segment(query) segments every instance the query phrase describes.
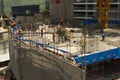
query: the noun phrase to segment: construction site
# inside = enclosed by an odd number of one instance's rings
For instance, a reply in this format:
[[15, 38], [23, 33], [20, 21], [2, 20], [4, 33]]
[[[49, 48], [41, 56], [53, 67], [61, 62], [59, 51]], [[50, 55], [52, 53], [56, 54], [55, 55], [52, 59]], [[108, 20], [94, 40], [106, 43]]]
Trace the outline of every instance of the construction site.
[[[17, 80], [119, 80], [120, 78], [120, 24], [120, 20], [116, 19], [109, 19], [111, 0], [96, 0], [96, 4], [97, 18], [88, 19], [86, 20], [80, 21], [79, 26], [73, 25], [71, 23], [72, 20], [68, 21], [63, 17], [56, 15], [56, 20], [54, 20], [54, 24], [52, 24], [53, 20], [50, 16], [47, 11], [41, 14], [36, 14], [32, 16], [28, 14], [25, 16], [16, 16], [16, 19], [12, 18], [10, 21], [11, 21], [10, 27], [8, 29], [9, 44], [10, 64], [10, 68], [15, 76]], [[59, 0], [56, 0], [56, 4], [58, 9], [59, 9], [59, 4], [60, 4]], [[60, 10], [55, 12], [59, 14]], [[52, 21], [48, 21], [51, 19]], [[89, 0], [86, 1], [89, 2]]]
[[[96, 30], [93, 34], [95, 35], [89, 36], [85, 33], [83, 28], [64, 28], [65, 26], [56, 25], [56, 27], [52, 27], [44, 24], [43, 26], [39, 26], [39, 29], [35, 31], [28, 30], [24, 30], [23, 32], [23, 36], [21, 37], [17, 37], [17, 36], [14, 32], [14, 36], [10, 35], [12, 40], [10, 44], [10, 53], [12, 61], [11, 60], [11, 65], [14, 73], [16, 74], [17, 71], [22, 75], [24, 76], [25, 80], [28, 80], [28, 76], [31, 71], [32, 75], [37, 74], [37, 75], [36, 76], [41, 78], [37, 78], [40, 79], [44, 80], [45, 79], [47, 80], [50, 76], [47, 78], [42, 78], [39, 76], [38, 76], [39, 72], [38, 70], [38, 73], [35, 72], [40, 68], [49, 70], [45, 72], [51, 71], [54, 73], [49, 73], [54, 75], [56, 75], [58, 80], [60, 79], [65, 80], [69, 79], [74, 80], [110, 80], [115, 79], [120, 77], [119, 73], [120, 69], [119, 70], [120, 64], [120, 37], [120, 32], [118, 27], [114, 28], [104, 29], [104, 33], [105, 37], [103, 38], [101, 34], [101, 30]], [[16, 66], [13, 65], [18, 65], [20, 66], [16, 68], [19, 70], [14, 69]], [[12, 56], [16, 55], [17, 55], [16, 58]], [[34, 66], [34, 69], [33, 67], [27, 67], [30, 66]], [[45, 73], [44, 73], [44, 75], [49, 76]], [[57, 73], [61, 74], [61, 75], [55, 74]], [[64, 70], [61, 72], [62, 68]], [[36, 67], [38, 68], [36, 70], [35, 67]], [[28, 71], [25, 70], [28, 68]], [[79, 70], [74, 70], [74, 69], [78, 69]], [[72, 68], [69, 67], [72, 66]], [[40, 74], [42, 74], [41, 71]], [[67, 76], [63, 76], [63, 75], [65, 75]], [[53, 80], [53, 78], [50, 79]], [[13, 50], [18, 50], [16, 51]], [[28, 60], [25, 59], [30, 59]]]

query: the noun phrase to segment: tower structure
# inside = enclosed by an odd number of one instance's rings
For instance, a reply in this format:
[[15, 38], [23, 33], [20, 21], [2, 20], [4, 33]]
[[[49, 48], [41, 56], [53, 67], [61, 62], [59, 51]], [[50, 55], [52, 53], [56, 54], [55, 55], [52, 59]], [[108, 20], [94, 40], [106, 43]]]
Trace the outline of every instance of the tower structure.
[[110, 4], [111, 0], [97, 0], [97, 4], [98, 18], [98, 26], [101, 27], [102, 27], [103, 21], [104, 23], [104, 28], [108, 28], [108, 13], [110, 8]]

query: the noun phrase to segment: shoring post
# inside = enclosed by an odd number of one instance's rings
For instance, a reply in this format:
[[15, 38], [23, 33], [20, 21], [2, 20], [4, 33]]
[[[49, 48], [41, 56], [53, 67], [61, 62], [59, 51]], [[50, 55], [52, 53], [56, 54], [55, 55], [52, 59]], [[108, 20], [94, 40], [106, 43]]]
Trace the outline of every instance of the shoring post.
[[69, 44], [69, 51], [70, 55], [72, 55], [71, 52], [71, 39], [70, 37]]
[[113, 67], [112, 72], [116, 71], [115, 70], [115, 66], [116, 66], [114, 62], [113, 60], [113, 62], [112, 65], [113, 63], [112, 69]]
[[68, 46], [68, 44], [66, 44], [67, 52], [69, 51]]
[[104, 78], [104, 74], [105, 76], [104, 71], [104, 62], [101, 64], [103, 64], [102, 71], [103, 78]]
[[[54, 53], [55, 51], [55, 46], [56, 40], [54, 41], [53, 39], [54, 49]], [[55, 32], [55, 27], [54, 29], [54, 33], [53, 31], [54, 37], [53, 35], [54, 39], [56, 37]]]
[[58, 42], [57, 44], [57, 55], [58, 53]]

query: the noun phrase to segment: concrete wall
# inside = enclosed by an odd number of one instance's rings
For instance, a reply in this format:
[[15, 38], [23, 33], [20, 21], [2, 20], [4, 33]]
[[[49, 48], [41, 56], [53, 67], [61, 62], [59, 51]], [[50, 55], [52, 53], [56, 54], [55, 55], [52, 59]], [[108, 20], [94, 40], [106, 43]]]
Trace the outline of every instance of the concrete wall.
[[73, 18], [73, 13], [72, 12], [73, 8], [72, 10], [73, 6], [73, 0], [60, 0], [60, 3], [58, 4], [56, 4], [55, 0], [51, 0], [49, 1], [50, 5], [50, 14], [55, 18], [59, 18], [57, 19], [63, 18], [69, 21], [70, 22], [72, 22]]
[[24, 45], [24, 46], [14, 41], [10, 41], [10, 47], [9, 49], [10, 53], [10, 57], [11, 67], [17, 79], [18, 80], [85, 80], [85, 75], [84, 71], [81, 70], [81, 69], [74, 66], [65, 61], [65, 60], [57, 58], [56, 56], [49, 52], [44, 51], [36, 48], [31, 48]]

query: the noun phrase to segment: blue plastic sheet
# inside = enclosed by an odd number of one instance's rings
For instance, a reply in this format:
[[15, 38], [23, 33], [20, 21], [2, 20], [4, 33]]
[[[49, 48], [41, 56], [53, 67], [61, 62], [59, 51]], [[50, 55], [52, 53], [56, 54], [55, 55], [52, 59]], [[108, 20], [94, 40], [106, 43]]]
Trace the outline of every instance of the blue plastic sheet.
[[[92, 23], [98, 24], [97, 23], [99, 22], [96, 20], [90, 19], [92, 20], [86, 20], [82, 22], [82, 25], [86, 26]], [[120, 20], [108, 20], [108, 24], [120, 24]]]
[[86, 20], [81, 23], [85, 26], [86, 26], [90, 24], [91, 23], [95, 23], [96, 25], [97, 21], [98, 20]]
[[87, 55], [80, 57], [74, 57], [75, 60], [77, 64], [82, 65], [80, 66], [92, 64], [98, 62], [102, 62], [107, 60], [120, 58], [120, 48], [115, 48], [110, 50], [109, 50], [95, 53]]

